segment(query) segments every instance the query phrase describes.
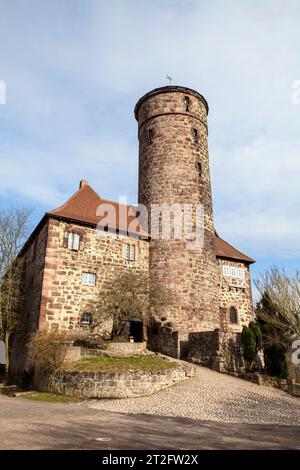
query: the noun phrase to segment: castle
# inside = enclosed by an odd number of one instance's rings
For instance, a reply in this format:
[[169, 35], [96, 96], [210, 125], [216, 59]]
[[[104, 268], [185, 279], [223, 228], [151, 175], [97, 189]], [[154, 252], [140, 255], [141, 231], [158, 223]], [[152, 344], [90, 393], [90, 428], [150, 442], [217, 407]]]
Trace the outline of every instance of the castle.
[[[78, 191], [60, 207], [46, 213], [25, 244], [20, 254], [25, 262], [25, 297], [22, 309], [22, 333], [27, 337], [34, 331], [58, 329], [62, 330], [79, 329], [91, 323], [93, 318], [87, 308], [88, 303], [97, 297], [99, 287], [106, 285], [122, 270], [149, 273], [176, 294], [176, 302], [157, 314], [156, 326], [148, 331], [148, 344], [150, 348], [175, 357], [190, 355], [197, 356], [204, 362], [215, 361], [222, 334], [235, 340], [244, 325], [253, 319], [253, 310], [249, 267], [254, 261], [218, 236], [214, 226], [208, 147], [207, 103], [203, 96], [191, 89], [179, 86], [168, 86], [152, 90], [139, 100], [135, 108], [135, 117], [138, 123], [139, 155], [139, 202], [149, 209], [164, 204], [171, 206], [189, 204], [202, 206], [204, 214], [202, 230], [203, 241], [201, 250], [188, 250], [184, 240], [173, 237], [166, 239], [162, 237], [140, 236], [143, 231], [139, 224], [132, 223], [136, 218], [136, 208], [105, 200], [90, 187], [87, 181], [82, 180]], [[15, 347], [12, 355], [24, 356], [24, 349], [19, 341], [19, 347]], [[113, 207], [116, 217], [107, 217], [107, 211], [100, 208]], [[136, 325], [132, 325], [131, 334], [139, 335]], [[118, 217], [122, 211], [125, 217]], [[195, 225], [194, 215], [191, 224]]]

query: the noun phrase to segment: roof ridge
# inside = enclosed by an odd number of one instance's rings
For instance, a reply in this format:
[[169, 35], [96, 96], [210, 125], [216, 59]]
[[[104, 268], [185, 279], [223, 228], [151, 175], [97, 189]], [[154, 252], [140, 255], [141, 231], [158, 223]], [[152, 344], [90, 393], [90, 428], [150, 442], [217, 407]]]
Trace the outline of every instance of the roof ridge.
[[116, 204], [118, 204], [120, 206], [129, 207], [133, 207], [137, 208], [139, 207], [134, 204], [126, 204], [120, 203], [120, 202], [105, 198], [100, 197], [101, 201], [110, 202]]

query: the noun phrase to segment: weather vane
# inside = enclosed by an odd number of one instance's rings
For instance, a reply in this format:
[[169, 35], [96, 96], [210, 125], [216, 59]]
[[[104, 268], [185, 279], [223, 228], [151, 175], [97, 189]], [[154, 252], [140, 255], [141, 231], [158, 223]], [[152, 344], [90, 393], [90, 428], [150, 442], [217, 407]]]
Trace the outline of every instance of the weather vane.
[[171, 87], [172, 77], [170, 77], [167, 73], [166, 78], [167, 79], [169, 80], [169, 84]]

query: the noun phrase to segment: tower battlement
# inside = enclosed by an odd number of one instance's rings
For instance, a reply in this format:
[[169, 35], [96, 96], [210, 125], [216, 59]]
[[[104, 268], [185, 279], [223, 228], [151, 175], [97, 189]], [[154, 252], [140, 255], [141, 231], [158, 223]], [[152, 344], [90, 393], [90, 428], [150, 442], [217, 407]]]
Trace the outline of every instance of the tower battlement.
[[138, 118], [138, 113], [141, 106], [144, 101], [151, 97], [155, 95], [162, 94], [177, 92], [182, 93], [186, 95], [190, 95], [196, 97], [197, 99], [202, 101], [206, 108], [207, 115], [209, 111], [209, 107], [207, 102], [205, 98], [198, 92], [197, 91], [187, 87], [179, 86], [166, 86], [162, 87], [156, 88], [148, 92], [139, 99], [135, 107], [134, 112], [134, 113], [136, 120], [140, 120]]

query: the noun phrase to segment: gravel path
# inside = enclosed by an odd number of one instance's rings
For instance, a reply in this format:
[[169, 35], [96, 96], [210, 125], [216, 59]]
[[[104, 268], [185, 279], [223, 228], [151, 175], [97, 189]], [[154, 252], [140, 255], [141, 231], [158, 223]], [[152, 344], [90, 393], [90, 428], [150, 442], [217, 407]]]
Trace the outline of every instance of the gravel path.
[[212, 371], [197, 365], [195, 377], [186, 381], [150, 396], [140, 398], [93, 400], [86, 403], [88, 407], [127, 414], [147, 414], [159, 416], [174, 416], [185, 417], [200, 420], [208, 420], [221, 422], [265, 424], [300, 425], [300, 400], [272, 387], [261, 386], [239, 379]]

